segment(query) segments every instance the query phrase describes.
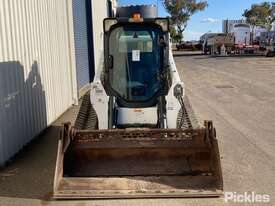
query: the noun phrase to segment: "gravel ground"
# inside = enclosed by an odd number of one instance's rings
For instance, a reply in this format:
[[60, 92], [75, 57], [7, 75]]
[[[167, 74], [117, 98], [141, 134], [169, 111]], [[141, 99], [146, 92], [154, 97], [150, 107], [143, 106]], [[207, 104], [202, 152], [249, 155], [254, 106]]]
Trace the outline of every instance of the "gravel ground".
[[[217, 130], [223, 169], [225, 191], [234, 191], [240, 193], [253, 191], [257, 193], [271, 195], [271, 205], [275, 205], [275, 112], [275, 58], [251, 57], [225, 57], [213, 58], [195, 53], [175, 52], [175, 58], [178, 69], [186, 85], [186, 91], [197, 117], [201, 121], [205, 119], [212, 119]], [[58, 128], [63, 121], [74, 120], [79, 107], [73, 107], [68, 111], [39, 137], [27, 146], [10, 162], [8, 166], [0, 170], [0, 206], [13, 205], [74, 205], [78, 206], [95, 205], [99, 206], [104, 205], [171, 205], [175, 206], [190, 205], [238, 205], [231, 203], [225, 203], [223, 198], [201, 199], [154, 199], [132, 200], [107, 200], [85, 201], [53, 201], [51, 197], [57, 146]], [[262, 205], [258, 204], [238, 204], [241, 205]]]

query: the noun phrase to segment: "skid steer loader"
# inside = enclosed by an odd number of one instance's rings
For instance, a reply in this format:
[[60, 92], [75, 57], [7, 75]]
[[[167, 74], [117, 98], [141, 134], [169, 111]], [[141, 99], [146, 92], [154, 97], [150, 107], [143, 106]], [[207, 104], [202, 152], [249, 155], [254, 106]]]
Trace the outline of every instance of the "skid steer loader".
[[154, 14], [155, 7], [143, 6], [117, 8], [117, 17], [104, 19], [104, 68], [97, 72], [95, 79], [91, 86], [91, 90], [83, 99], [77, 119], [75, 124], [65, 123], [59, 140], [54, 185], [54, 198], [58, 199], [89, 198], [134, 198], [157, 197], [216, 197], [222, 195], [223, 184], [219, 153], [215, 130], [211, 121], [205, 121], [203, 126], [199, 126], [196, 120], [185, 94], [185, 87], [180, 78], [173, 59], [171, 47], [169, 41], [169, 23], [167, 18], [157, 18]]

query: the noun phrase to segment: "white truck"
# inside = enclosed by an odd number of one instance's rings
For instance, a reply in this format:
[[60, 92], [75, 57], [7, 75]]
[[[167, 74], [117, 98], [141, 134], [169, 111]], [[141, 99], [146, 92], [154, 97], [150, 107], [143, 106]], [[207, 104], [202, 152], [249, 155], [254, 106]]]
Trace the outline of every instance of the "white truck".
[[250, 25], [248, 24], [235, 24], [233, 28], [234, 38], [235, 45], [250, 45], [251, 43], [251, 32]]

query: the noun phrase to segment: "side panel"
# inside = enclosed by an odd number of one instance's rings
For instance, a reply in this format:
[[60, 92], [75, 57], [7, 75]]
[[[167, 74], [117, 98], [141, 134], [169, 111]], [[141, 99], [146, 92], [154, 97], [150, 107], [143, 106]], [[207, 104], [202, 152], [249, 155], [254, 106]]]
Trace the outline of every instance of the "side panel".
[[174, 87], [177, 85], [181, 85], [181, 86], [183, 89], [183, 93], [182, 98], [184, 98], [185, 94], [185, 86], [183, 82], [181, 80], [178, 73], [174, 60], [171, 49], [170, 49], [169, 53], [169, 58], [170, 72], [172, 76], [172, 84], [168, 94], [166, 97], [167, 105], [166, 104], [167, 118], [167, 126], [169, 129], [176, 128], [177, 126], [177, 115], [181, 108], [181, 106], [178, 100], [174, 95]]
[[96, 112], [98, 120], [98, 128], [101, 129], [108, 129], [108, 109], [109, 95], [108, 97], [100, 81], [94, 81], [91, 85], [90, 100], [92, 105]]

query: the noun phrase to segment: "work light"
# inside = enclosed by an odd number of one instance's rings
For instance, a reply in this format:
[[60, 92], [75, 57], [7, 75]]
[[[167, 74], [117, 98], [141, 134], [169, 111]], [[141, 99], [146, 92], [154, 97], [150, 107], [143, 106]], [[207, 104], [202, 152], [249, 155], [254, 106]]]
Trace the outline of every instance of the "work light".
[[118, 20], [113, 18], [109, 18], [111, 19], [105, 19], [104, 22], [104, 32], [108, 32], [112, 26], [118, 23]]

